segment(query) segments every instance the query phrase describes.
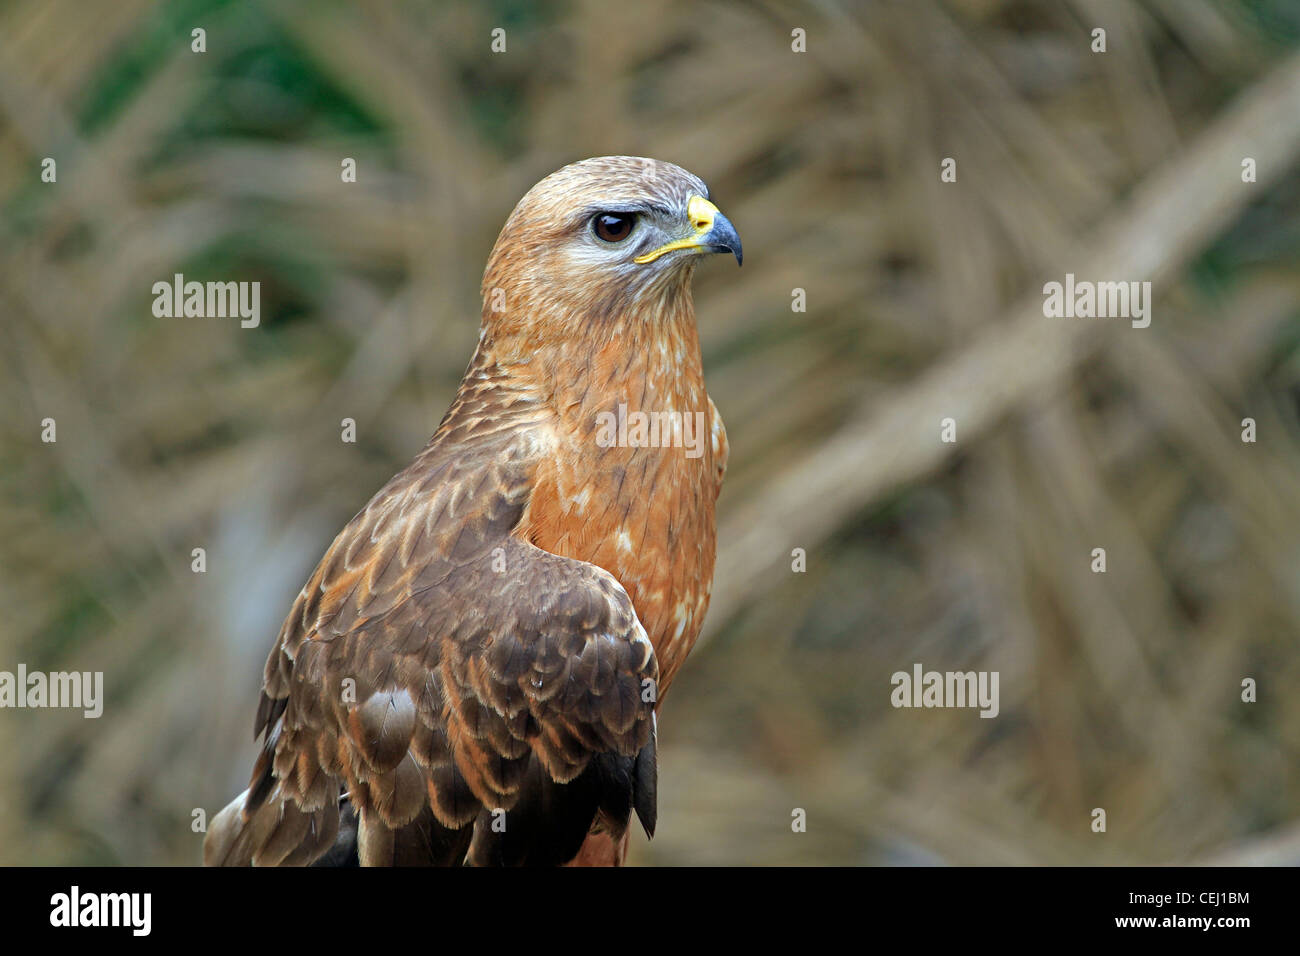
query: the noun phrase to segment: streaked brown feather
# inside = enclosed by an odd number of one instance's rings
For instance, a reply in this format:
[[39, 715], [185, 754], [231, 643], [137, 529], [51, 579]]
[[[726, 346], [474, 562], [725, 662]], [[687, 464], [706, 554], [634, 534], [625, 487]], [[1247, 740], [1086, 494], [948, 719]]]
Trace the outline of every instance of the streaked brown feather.
[[[249, 790], [217, 816], [205, 845], [205, 863], [281, 865], [356, 859], [363, 864], [621, 862], [631, 813], [653, 834], [656, 815], [655, 710], [699, 632], [708, 602], [715, 548], [714, 508], [727, 458], [725, 431], [705, 391], [689, 286], [693, 263], [640, 273], [634, 283], [601, 281], [562, 255], [577, 210], [633, 195], [672, 205], [705, 187], [678, 167], [615, 157], [568, 166], [531, 190], [507, 221], [485, 271], [483, 332], [456, 398], [425, 450], [377, 493], [334, 540], [294, 603], [268, 659], [255, 728], [265, 741]], [[704, 456], [688, 459], [682, 449], [599, 447], [594, 435], [598, 414], [632, 407], [706, 413]], [[491, 312], [488, 297], [503, 289], [508, 311]]]

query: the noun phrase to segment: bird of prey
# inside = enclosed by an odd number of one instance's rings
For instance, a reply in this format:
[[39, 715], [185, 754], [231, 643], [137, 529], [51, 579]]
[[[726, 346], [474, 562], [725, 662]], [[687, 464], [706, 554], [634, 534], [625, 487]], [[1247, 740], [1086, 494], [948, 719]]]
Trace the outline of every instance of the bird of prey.
[[449, 411], [416, 459], [387, 483], [338, 535], [298, 596], [268, 657], [254, 731], [264, 741], [248, 788], [213, 819], [203, 849], [207, 865], [618, 865], [625, 856], [632, 813], [652, 836], [656, 817], [656, 711], [700, 631], [709, 600], [715, 557], [715, 507], [729, 454], [725, 430], [704, 383], [690, 282], [700, 254], [725, 252], [742, 261], [741, 240], [700, 179], [676, 165], [642, 158], [615, 156], [583, 160], [547, 176], [525, 195], [507, 219], [486, 265], [479, 342]]

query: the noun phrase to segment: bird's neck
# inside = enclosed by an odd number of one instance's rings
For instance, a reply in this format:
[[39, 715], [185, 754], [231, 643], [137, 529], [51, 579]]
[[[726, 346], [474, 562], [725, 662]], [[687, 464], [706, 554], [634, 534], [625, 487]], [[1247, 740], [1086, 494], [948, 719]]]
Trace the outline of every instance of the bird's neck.
[[522, 302], [528, 323], [517, 327], [486, 317], [474, 365], [490, 372], [504, 394], [513, 394], [548, 411], [557, 426], [576, 436], [591, 436], [606, 413], [708, 412], [699, 343], [689, 283], [676, 284], [647, 294], [640, 300], [596, 314], [579, 312], [562, 304], [532, 311], [532, 303]]
[[[508, 338], [486, 323], [478, 357], [458, 400], [467, 422], [482, 421], [485, 407], [500, 411], [490, 417], [499, 423], [504, 414], [515, 415], [521, 430], [535, 436], [536, 458], [528, 504], [514, 531], [545, 551], [604, 567], [624, 586], [657, 653], [660, 699], [695, 640], [707, 608], [715, 549], [714, 508], [718, 485], [713, 416], [703, 380], [699, 343], [689, 291], [624, 314], [588, 316], [559, 342]], [[467, 424], [469, 434], [483, 434], [481, 425]], [[473, 380], [479, 382], [477, 395], [465, 395]]]

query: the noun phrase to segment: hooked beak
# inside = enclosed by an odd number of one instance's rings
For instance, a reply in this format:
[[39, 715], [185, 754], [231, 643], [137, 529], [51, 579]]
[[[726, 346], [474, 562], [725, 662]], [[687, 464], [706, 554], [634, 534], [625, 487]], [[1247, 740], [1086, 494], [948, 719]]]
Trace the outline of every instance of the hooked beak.
[[688, 204], [687, 214], [691, 230], [691, 235], [670, 242], [652, 251], [636, 257], [633, 261], [639, 264], [649, 263], [670, 252], [678, 250], [690, 250], [697, 253], [731, 252], [739, 264], [743, 264], [743, 252], [740, 238], [733, 225], [712, 203], [700, 196], [692, 196]]

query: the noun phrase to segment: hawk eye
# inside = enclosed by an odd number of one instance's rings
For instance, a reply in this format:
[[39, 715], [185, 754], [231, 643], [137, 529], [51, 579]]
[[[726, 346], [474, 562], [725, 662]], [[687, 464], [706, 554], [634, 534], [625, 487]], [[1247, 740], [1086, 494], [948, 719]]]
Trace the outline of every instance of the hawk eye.
[[593, 220], [593, 229], [598, 238], [607, 242], [616, 243], [623, 241], [632, 233], [636, 220], [635, 214], [606, 212], [596, 214]]

